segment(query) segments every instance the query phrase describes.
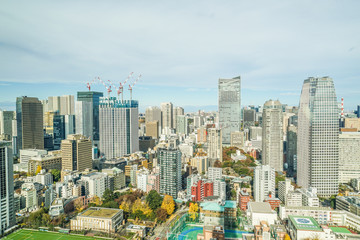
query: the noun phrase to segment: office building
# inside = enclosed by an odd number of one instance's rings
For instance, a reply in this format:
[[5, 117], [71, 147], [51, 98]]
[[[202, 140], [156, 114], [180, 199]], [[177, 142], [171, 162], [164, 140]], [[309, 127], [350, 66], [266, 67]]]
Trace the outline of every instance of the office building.
[[222, 130], [214, 128], [209, 128], [208, 131], [208, 135], [207, 139], [208, 143], [208, 154], [209, 160], [214, 161], [218, 160], [221, 161], [222, 161]]
[[162, 116], [161, 109], [159, 107], [153, 106], [149, 106], [151, 107], [146, 108], [145, 115], [145, 120], [146, 124], [148, 122], [158, 121], [159, 123], [160, 128], [161, 126], [161, 121], [162, 123], [161, 114]]
[[218, 83], [219, 93], [219, 121], [220, 127], [222, 131], [222, 144], [226, 145], [230, 145], [231, 136], [231, 132], [240, 131], [241, 129], [241, 81], [240, 76], [232, 79], [219, 79], [219, 85]]
[[184, 115], [177, 115], [176, 128], [176, 132], [180, 134], [185, 134], [187, 135], [189, 133], [188, 120], [186, 116]]
[[48, 109], [46, 109], [50, 112], [60, 112], [60, 96], [50, 96], [49, 98], [48, 96], [48, 102], [47, 100]]
[[254, 198], [256, 202], [262, 202], [264, 201], [266, 196], [270, 194], [275, 194], [275, 169], [267, 165], [256, 166], [254, 173]]
[[179, 150], [172, 148], [158, 148], [158, 160], [160, 167], [160, 193], [169, 195], [176, 199], [178, 195], [178, 193], [181, 189], [182, 185], [181, 166], [182, 166], [181, 161], [181, 153]]
[[242, 149], [244, 148], [245, 136], [243, 131], [240, 131], [236, 132], [232, 132], [231, 135], [231, 144], [229, 145]]
[[33, 148], [40, 149], [44, 149], [44, 143], [43, 120], [43, 109], [41, 101], [38, 100], [38, 98], [28, 97], [18, 97], [16, 101], [16, 108], [17, 130], [17, 145], [22, 149]]
[[65, 95], [60, 97], [60, 109], [59, 111], [60, 115], [74, 115], [75, 111], [74, 110], [74, 96], [72, 95]]
[[277, 171], [283, 171], [283, 128], [282, 130], [283, 125], [282, 120], [283, 122], [282, 106], [279, 101], [268, 100], [270, 101], [265, 102], [263, 110], [263, 116], [262, 139], [262, 164], [269, 165]]
[[62, 160], [62, 170], [79, 171], [83, 171], [86, 169], [92, 169], [92, 145], [91, 140], [81, 135], [77, 134], [68, 135], [68, 139], [62, 140], [61, 144]]
[[99, 113], [100, 97], [103, 97], [103, 93], [101, 92], [87, 91], [83, 92], [77, 92], [77, 101], [90, 102], [92, 107], [93, 112], [92, 116], [93, 120], [92, 119], [93, 129], [93, 135], [92, 140], [95, 141], [99, 141], [100, 137], [99, 132]]
[[198, 171], [199, 174], [204, 174], [208, 171], [209, 165], [209, 161], [207, 156], [197, 156], [193, 158], [191, 158], [191, 166], [196, 167]]
[[28, 161], [28, 172], [32, 174], [35, 174], [38, 168], [39, 167], [44, 170], [49, 171], [53, 169], [61, 170], [62, 168], [62, 160], [61, 151], [51, 151], [53, 152], [48, 152], [48, 154], [43, 154], [35, 156], [30, 157]]
[[251, 140], [255, 140], [262, 139], [262, 127], [257, 127], [253, 126], [251, 127], [250, 128], [250, 135], [249, 139]]
[[16, 224], [15, 223], [14, 196], [14, 188], [13, 183], [14, 185], [13, 170], [13, 156], [11, 147], [12, 145], [10, 141], [0, 141], [0, 235], [4, 233], [4, 231]]
[[12, 111], [0, 111], [0, 135], [7, 135], [10, 141], [12, 138], [12, 122], [14, 118], [15, 113]]
[[153, 138], [154, 139], [158, 139], [159, 137], [159, 121], [148, 121], [150, 122], [146, 122], [146, 136], [149, 136]]
[[53, 145], [56, 150], [60, 149], [61, 143], [61, 141], [65, 139], [65, 116], [63, 115], [55, 115], [53, 119]]
[[168, 103], [161, 103], [162, 122], [162, 126], [161, 127], [162, 129], [169, 128], [173, 128], [173, 104], [170, 102], [166, 102]]
[[213, 167], [209, 167], [208, 170], [207, 175], [209, 180], [214, 181], [220, 179], [222, 179], [222, 168]]
[[296, 168], [297, 164], [296, 160], [297, 154], [297, 127], [293, 125], [289, 125], [287, 129], [287, 141], [286, 158], [287, 168], [290, 174], [291, 173], [296, 172]]
[[360, 178], [360, 132], [342, 132], [339, 136], [339, 183], [349, 183], [351, 179]]
[[107, 169], [102, 169], [102, 172], [108, 174], [108, 175], [113, 177], [114, 181], [114, 190], [119, 190], [123, 188], [125, 188], [126, 184], [125, 178], [125, 174], [124, 171], [118, 168], [114, 167], [115, 168]]
[[174, 107], [173, 110], [173, 114], [172, 119], [173, 121], [172, 125], [174, 129], [175, 128], [177, 127], [177, 116], [180, 116], [184, 115], [184, 109], [181, 107]]
[[250, 126], [254, 126], [255, 124], [255, 119], [256, 119], [255, 117], [256, 113], [255, 109], [243, 109], [243, 122], [244, 128], [249, 128]]
[[85, 195], [92, 196], [96, 196], [102, 198], [103, 194], [107, 188], [110, 188], [109, 179], [108, 175], [102, 172], [93, 172], [86, 175], [82, 175], [81, 180], [84, 184], [85, 188]]
[[360, 118], [360, 105], [358, 105], [357, 108], [357, 118]]
[[47, 152], [46, 150], [34, 149], [24, 149], [20, 150], [20, 163], [23, 163], [28, 164], [29, 160], [33, 157], [35, 157], [47, 154]]
[[75, 134], [75, 115], [67, 115], [63, 116], [65, 117], [65, 139], [71, 134]]
[[324, 197], [338, 194], [338, 190], [339, 180], [338, 176], [339, 162], [339, 109], [336, 96], [334, 84], [332, 79], [327, 76], [322, 78], [308, 78], [304, 82], [300, 98], [298, 118], [297, 163], [297, 177], [298, 185], [304, 188], [313, 187], [317, 188], [318, 194]]
[[75, 130], [76, 134], [80, 134], [84, 136], [92, 139], [93, 137], [93, 132], [94, 128], [93, 123], [93, 105], [91, 102], [83, 101], [76, 101], [75, 104]]
[[100, 98], [99, 116], [100, 132], [100, 153], [105, 156], [106, 159], [110, 159], [124, 156], [124, 155], [133, 153], [139, 150], [139, 142], [138, 131], [139, 127], [138, 114], [138, 102], [134, 100], [123, 100], [125, 101], [117, 100], [114, 96], [109, 98]]

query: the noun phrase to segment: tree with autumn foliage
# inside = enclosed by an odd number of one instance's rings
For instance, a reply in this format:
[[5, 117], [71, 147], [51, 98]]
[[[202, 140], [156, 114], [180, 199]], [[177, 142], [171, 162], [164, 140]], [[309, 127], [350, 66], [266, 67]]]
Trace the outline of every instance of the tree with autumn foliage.
[[195, 220], [196, 219], [198, 214], [199, 208], [197, 203], [190, 203], [189, 211], [189, 215], [192, 220]]
[[168, 215], [170, 215], [174, 212], [175, 208], [175, 203], [172, 196], [168, 195], [165, 195], [165, 196], [162, 203], [161, 208], [165, 209], [166, 210]]
[[291, 240], [290, 236], [287, 234], [286, 234], [284, 238], [284, 240]]
[[41, 172], [42, 168], [40, 165], [38, 165], [36, 170], [35, 175], [39, 174]]
[[156, 215], [157, 219], [159, 222], [163, 222], [166, 221], [167, 216], [167, 212], [166, 210], [162, 208], [158, 208], [156, 211]]

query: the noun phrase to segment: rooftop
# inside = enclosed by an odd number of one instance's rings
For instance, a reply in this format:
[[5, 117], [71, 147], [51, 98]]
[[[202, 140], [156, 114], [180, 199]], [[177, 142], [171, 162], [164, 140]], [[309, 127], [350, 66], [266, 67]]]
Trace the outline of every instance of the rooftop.
[[84, 212], [80, 214], [81, 216], [92, 217], [108, 218], [112, 218], [114, 216], [119, 212], [123, 210], [118, 209], [102, 208], [90, 208]]
[[348, 234], [352, 234], [352, 232], [347, 229], [348, 228], [342, 227], [328, 227], [335, 233]]
[[200, 208], [201, 206], [202, 210], [213, 211], [224, 212], [225, 208], [236, 208], [236, 201], [225, 201], [224, 205], [222, 205], [217, 202], [213, 202], [215, 201], [211, 202], [206, 202], [200, 203]]
[[317, 222], [313, 217], [301, 216], [289, 216], [289, 219], [293, 224], [297, 230], [301, 230], [318, 231], [323, 231], [319, 224]]
[[249, 202], [248, 205], [252, 212], [261, 213], [273, 213], [273, 212], [269, 203], [267, 202]]

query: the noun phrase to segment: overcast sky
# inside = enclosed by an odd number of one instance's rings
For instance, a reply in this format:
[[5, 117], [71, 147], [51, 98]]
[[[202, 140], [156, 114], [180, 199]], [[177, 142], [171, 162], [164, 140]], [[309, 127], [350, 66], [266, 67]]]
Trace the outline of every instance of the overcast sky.
[[[338, 97], [345, 97], [345, 109], [353, 109], [360, 101], [360, 1], [210, 1], [2, 1], [0, 9], [0, 108], [11, 108], [16, 97], [21, 95], [36, 96], [42, 99], [54, 95], [76, 94], [77, 91], [86, 90], [85, 83], [97, 76], [116, 82], [123, 81], [130, 72], [144, 75], [134, 89], [134, 98], [138, 99], [142, 108], [149, 105], [158, 105], [166, 100], [180, 106], [217, 106], [217, 82], [219, 78], [230, 78], [241, 75], [242, 81], [242, 105], [255, 104], [261, 105], [268, 99], [277, 99], [290, 105], [298, 105], [303, 80], [310, 76], [331, 76], [334, 80]], [[104, 87], [97, 83], [92, 89], [104, 92]]]

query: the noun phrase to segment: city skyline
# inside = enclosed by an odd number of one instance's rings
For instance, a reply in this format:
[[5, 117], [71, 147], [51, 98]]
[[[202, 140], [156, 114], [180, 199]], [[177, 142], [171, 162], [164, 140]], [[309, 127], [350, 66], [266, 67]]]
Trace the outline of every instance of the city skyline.
[[[307, 1], [292, 4], [285, 2], [261, 2], [263, 4], [234, 2], [228, 4], [220, 4], [215, 1], [178, 5], [174, 3], [114, 3], [107, 5], [85, 4], [81, 1], [69, 8], [64, 4], [35, 2], [31, 3], [23, 2], [23, 8], [19, 9], [12, 3], [5, 3], [0, 14], [0, 27], [3, 33], [0, 41], [1, 61], [0, 69], [3, 74], [0, 78], [0, 108], [9, 109], [14, 106], [15, 98], [24, 95], [37, 97], [42, 100], [48, 96], [63, 95], [76, 95], [76, 91], [86, 91], [86, 82], [97, 76], [115, 81], [124, 81], [127, 75], [133, 71], [144, 76], [133, 90], [134, 99], [139, 99], [141, 113], [148, 106], [170, 101], [179, 106], [211, 106], [216, 111], [217, 82], [219, 78], [230, 78], [241, 75], [242, 81], [242, 93], [243, 105], [262, 105], [267, 99], [277, 99], [290, 105], [298, 105], [303, 80], [311, 76], [317, 77], [328, 76], [334, 79], [339, 98], [344, 97], [346, 110], [354, 109], [358, 103], [359, 85], [359, 72], [357, 65], [360, 56], [358, 43], [360, 35], [356, 30], [360, 20], [356, 10], [359, 3], [354, 1], [350, 4], [342, 4], [335, 1], [321, 1], [311, 4], [311, 10]], [[105, 90], [100, 84], [92, 88], [97, 91]], [[325, 13], [319, 18], [321, 12]]]

